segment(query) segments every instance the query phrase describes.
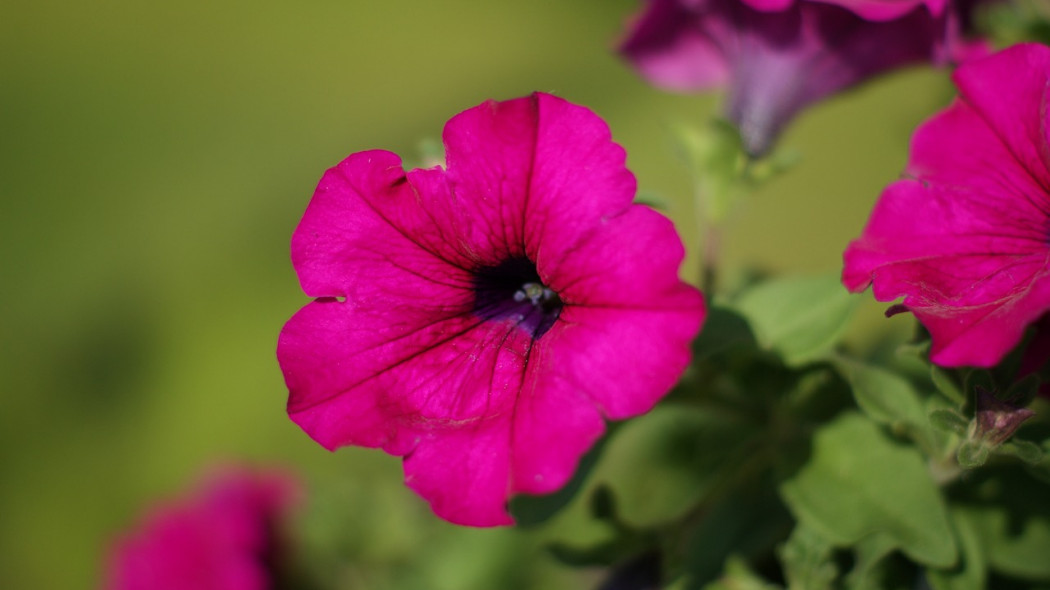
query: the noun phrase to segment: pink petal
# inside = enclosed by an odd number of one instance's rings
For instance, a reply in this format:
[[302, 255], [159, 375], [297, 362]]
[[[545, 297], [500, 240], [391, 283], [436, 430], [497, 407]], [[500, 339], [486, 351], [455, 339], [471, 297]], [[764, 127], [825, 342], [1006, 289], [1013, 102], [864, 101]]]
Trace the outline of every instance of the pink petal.
[[[449, 183], [459, 205], [467, 209], [471, 217], [484, 221], [469, 238], [472, 248], [479, 252], [497, 252], [505, 257], [526, 254], [539, 265], [545, 256], [558, 257], [573, 246], [580, 235], [603, 217], [620, 211], [630, 205], [636, 190], [635, 178], [625, 167], [625, 151], [613, 142], [607, 125], [591, 111], [550, 95], [538, 93], [529, 97], [503, 102], [490, 101], [453, 117], [446, 126], [444, 134]], [[494, 227], [500, 230], [494, 237], [491, 232]]]
[[696, 334], [699, 321], [696, 313], [681, 309], [660, 309], [658, 305], [650, 309], [639, 310], [627, 308], [580, 307], [570, 306], [563, 310], [559, 323], [550, 333], [550, 346], [563, 351], [578, 351], [569, 362], [562, 362], [551, 370], [551, 378], [562, 380], [583, 392], [611, 419], [622, 419], [646, 412], [672, 387], [688, 363], [691, 353], [682, 346]]
[[644, 12], [636, 18], [627, 37], [620, 46], [619, 50], [646, 79], [657, 86], [679, 92], [707, 90], [725, 83], [728, 79], [730, 68], [716, 40], [695, 24], [696, 13], [677, 0], [651, 0], [647, 5]]
[[[371, 151], [353, 154], [325, 173], [292, 239], [292, 260], [305, 292], [314, 297], [348, 296], [363, 306], [384, 300], [392, 289], [425, 300], [436, 298], [443, 300], [447, 291], [469, 288], [468, 268], [474, 263], [459, 250], [458, 228], [447, 209], [452, 205], [438, 195], [420, 194], [408, 180], [397, 155], [383, 151]], [[433, 223], [434, 216], [445, 221], [440, 225]]]
[[472, 526], [496, 526], [514, 523], [505, 510], [510, 490], [510, 429], [508, 416], [492, 423], [475, 425], [467, 428], [445, 431], [422, 440], [416, 449], [404, 459], [405, 484], [429, 501], [435, 514], [453, 523]]
[[[704, 301], [699, 291], [677, 279], [677, 271], [684, 256], [684, 249], [669, 220], [646, 206], [634, 206], [622, 214], [606, 219], [551, 271], [551, 284], [562, 296], [566, 306], [559, 318], [560, 327], [552, 331], [550, 346], [565, 351], [577, 351], [571, 359], [552, 368], [553, 375], [575, 385], [596, 403], [608, 417], [617, 419], [645, 412], [673, 385], [690, 360], [689, 344], [699, 331], [704, 314]], [[540, 266], [541, 275], [549, 270]]]
[[605, 430], [602, 416], [586, 389], [561, 377], [563, 365], [578, 362], [569, 351], [558, 348], [554, 342], [545, 338], [538, 342], [529, 361], [527, 380], [519, 398], [513, 419], [512, 444], [512, 493], [544, 494], [558, 490], [566, 484], [576, 470], [579, 460]]
[[684, 309], [693, 314], [704, 306], [699, 292], [678, 279], [677, 273], [686, 252], [669, 219], [645, 206], [635, 205], [617, 215], [606, 218], [592, 228], [591, 232], [562, 258], [539, 266], [540, 273], [569, 305], [650, 309], [657, 305], [665, 310]]
[[399, 314], [408, 314], [410, 308], [396, 305], [386, 313], [358, 313], [348, 304], [321, 300], [305, 307], [289, 321], [281, 335], [278, 352], [290, 391], [289, 413], [293, 420], [322, 445], [330, 449], [349, 444], [383, 448], [397, 456], [411, 451], [424, 433], [492, 420], [509, 414], [522, 381], [525, 359], [532, 344], [530, 334], [517, 329], [513, 323], [482, 320], [467, 311], [445, 317], [437, 316], [427, 325], [399, 324]]
[[[955, 75], [964, 94], [952, 106], [923, 124], [915, 134], [908, 170], [917, 179], [900, 181], [885, 189], [860, 238], [851, 244], [844, 255], [843, 283], [856, 292], [872, 284], [875, 297], [882, 302], [904, 297], [904, 304], [932, 333], [931, 359], [941, 365], [993, 366], [1020, 341], [1026, 325], [1040, 318], [1050, 307], [1050, 248], [1046, 242], [1050, 231], [1050, 178], [1046, 166], [1050, 159], [1044, 129], [1047, 79], [1050, 74], [1050, 48], [1023, 46], [962, 66]], [[994, 96], [991, 89], [1003, 90], [1002, 96]]]
[[[1039, 44], [1030, 43], [1013, 46], [996, 54], [994, 58], [973, 60], [958, 69], [953, 77], [963, 97], [996, 133], [1017, 162], [1038, 182], [1044, 187], [1050, 186], [1050, 141], [1048, 137], [1047, 115], [1048, 103], [1047, 91], [1050, 68], [1050, 48]], [[1040, 195], [1044, 204], [1049, 200], [1044, 189]]]

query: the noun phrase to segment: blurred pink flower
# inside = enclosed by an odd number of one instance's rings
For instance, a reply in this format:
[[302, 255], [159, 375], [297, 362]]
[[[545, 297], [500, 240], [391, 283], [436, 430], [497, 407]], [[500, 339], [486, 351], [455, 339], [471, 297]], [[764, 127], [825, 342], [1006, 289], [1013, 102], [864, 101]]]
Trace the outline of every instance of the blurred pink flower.
[[286, 475], [275, 473], [252, 473], [238, 468], [216, 472], [188, 498], [156, 506], [139, 527], [116, 542], [110, 559], [108, 590], [264, 590], [272, 588], [273, 567], [280, 556], [279, 532], [281, 521], [295, 501], [298, 492], [296, 483]]
[[948, 4], [946, 0], [650, 0], [619, 49], [649, 82], [673, 91], [699, 91], [724, 86], [728, 89], [726, 116], [739, 127], [746, 151], [755, 156], [766, 154], [787, 122], [810, 104], [888, 70], [913, 63], [930, 62], [939, 64], [968, 57], [984, 46], [962, 42], [962, 5]]
[[1050, 47], [1026, 43], [961, 66], [953, 76], [961, 94], [950, 107], [921, 125], [913, 137], [906, 179], [895, 182], [884, 190], [860, 238], [850, 245], [844, 255], [843, 283], [852, 291], [861, 291], [871, 284], [876, 299], [887, 302], [904, 296], [903, 305], [925, 325], [932, 337], [931, 361], [944, 366], [993, 366], [1020, 341], [1025, 328], [1050, 310], [1050, 128], [1047, 124], [1050, 77]]
[[507, 102], [487, 102], [451, 118], [443, 131], [448, 166], [404, 171], [398, 155], [384, 151], [356, 152], [324, 175], [292, 239], [292, 259], [305, 293], [319, 298], [302, 309], [283, 327], [277, 353], [290, 393], [288, 414], [312, 437], [329, 450], [346, 445], [377, 447], [404, 458], [405, 483], [430, 502], [436, 514], [455, 523], [479, 526], [511, 524], [505, 507], [510, 494], [547, 494], [567, 483], [581, 456], [604, 431], [604, 418], [621, 419], [646, 412], [672, 387], [690, 359], [689, 343], [698, 331], [704, 311], [701, 293], [677, 279], [684, 249], [670, 221], [647, 207], [631, 204], [637, 185], [605, 123], [588, 109], [539, 93]]

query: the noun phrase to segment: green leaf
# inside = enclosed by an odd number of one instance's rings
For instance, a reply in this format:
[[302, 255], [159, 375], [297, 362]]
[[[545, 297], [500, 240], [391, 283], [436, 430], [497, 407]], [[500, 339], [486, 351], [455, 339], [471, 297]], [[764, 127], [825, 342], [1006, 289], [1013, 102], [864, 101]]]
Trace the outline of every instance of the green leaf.
[[881, 579], [880, 566], [885, 558], [893, 553], [897, 545], [893, 538], [884, 534], [874, 534], [861, 539], [854, 548], [855, 559], [853, 568], [845, 580], [845, 589], [850, 590], [880, 590], [885, 587]]
[[994, 570], [1022, 579], [1046, 581], [1050, 580], [1050, 505], [1047, 501], [1048, 487], [1043, 482], [1033, 479], [1021, 469], [983, 469], [983, 479], [975, 483], [976, 498], [959, 509], [972, 523], [990, 564]]
[[930, 422], [920, 394], [909, 381], [892, 372], [838, 356], [834, 363], [852, 388], [854, 397], [859, 407], [871, 418], [877, 422], [888, 425], [896, 429], [903, 429], [929, 447], [932, 442], [926, 432]]
[[838, 275], [827, 275], [818, 277], [804, 278], [790, 277], [761, 283], [742, 293], [735, 306], [748, 320], [760, 345], [781, 355], [788, 366], [799, 366], [827, 358], [845, 330], [859, 299], [853, 296], [841, 285]]
[[767, 554], [782, 538], [783, 533], [790, 525], [790, 515], [773, 492], [771, 484], [741, 489], [705, 510], [690, 536], [686, 546], [684, 568], [690, 580], [689, 589], [699, 588], [714, 579], [723, 569], [726, 559], [733, 555], [748, 558]]
[[937, 390], [949, 400], [960, 406], [964, 405], [966, 401], [966, 396], [947, 371], [935, 365], [931, 365], [930, 370], [931, 379]]
[[696, 361], [704, 360], [720, 353], [737, 347], [750, 348], [754, 347], [756, 343], [747, 320], [735, 310], [714, 303], [708, 309], [703, 328], [693, 344], [694, 357]]
[[621, 556], [623, 551], [619, 543], [615, 540], [610, 540], [595, 545], [584, 547], [578, 547], [559, 542], [548, 544], [547, 549], [553, 558], [565, 565], [573, 567], [585, 567], [608, 566], [616, 562]]
[[799, 521], [830, 539], [837, 545], [848, 546], [873, 533], [884, 533], [908, 556], [921, 563], [941, 567], [950, 567], [955, 563], [956, 551], [944, 502], [926, 467], [923, 457], [915, 448], [893, 442], [871, 421], [856, 413], [846, 412], [818, 431], [814, 438], [812, 456], [796, 475], [782, 484], [780, 492]]
[[616, 501], [613, 491], [608, 485], [602, 484], [597, 487], [592, 493], [590, 506], [593, 517], [598, 520], [606, 520], [614, 522], [618, 521]]
[[957, 565], [950, 569], [936, 569], [932, 568], [927, 570], [927, 578], [934, 590], [984, 590], [987, 576], [987, 565], [979, 534], [971, 519], [964, 511], [953, 510], [951, 514], [952, 522], [961, 550], [962, 557]]
[[753, 572], [744, 560], [737, 557], [731, 557], [726, 560], [724, 573], [719, 579], [703, 586], [703, 590], [783, 590], [778, 586], [768, 582]]
[[837, 567], [832, 559], [833, 547], [830, 541], [803, 524], [799, 524], [778, 552], [788, 583], [788, 590], [830, 590], [838, 574]]

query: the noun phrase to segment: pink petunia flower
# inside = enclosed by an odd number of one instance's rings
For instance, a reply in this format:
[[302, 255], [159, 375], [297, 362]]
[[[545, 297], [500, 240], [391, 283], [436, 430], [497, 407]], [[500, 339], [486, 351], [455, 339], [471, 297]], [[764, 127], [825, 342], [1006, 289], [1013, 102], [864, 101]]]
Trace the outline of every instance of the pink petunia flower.
[[921, 62], [943, 63], [980, 53], [983, 46], [962, 42], [963, 4], [948, 4], [948, 0], [649, 0], [646, 9], [636, 20], [619, 50], [649, 82], [669, 90], [692, 92], [727, 86], [726, 116], [738, 126], [747, 152], [756, 157], [767, 153], [782, 129], [795, 115], [810, 104], [894, 68]]
[[253, 473], [239, 469], [228, 469], [214, 474], [188, 498], [155, 507], [138, 529], [118, 540], [114, 546], [109, 565], [109, 580], [105, 588], [112, 590], [263, 590], [273, 588], [273, 569], [280, 557], [280, 526], [299, 493], [295, 482], [286, 475], [277, 473]]
[[884, 190], [860, 238], [850, 244], [844, 255], [843, 284], [852, 291], [861, 291], [871, 284], [876, 299], [887, 302], [904, 296], [903, 305], [925, 325], [932, 337], [931, 361], [944, 366], [995, 366], [1021, 339], [1025, 328], [1050, 310], [1050, 128], [1047, 123], [1050, 77], [1050, 47], [1026, 43], [961, 66], [953, 76], [961, 94], [952, 105], [920, 126], [913, 137], [906, 177]]
[[637, 184], [604, 122], [587, 109], [541, 93], [507, 102], [487, 102], [451, 118], [443, 133], [448, 166], [405, 172], [397, 155], [384, 151], [356, 152], [324, 175], [292, 239], [292, 259], [305, 293], [318, 299], [300, 310], [281, 331], [277, 353], [289, 390], [288, 415], [312, 437], [330, 451], [345, 445], [376, 447], [403, 458], [406, 484], [430, 502], [436, 514], [455, 523], [480, 526], [511, 524], [505, 505], [512, 494], [547, 494], [567, 483], [581, 456], [605, 430], [603, 418], [622, 419], [646, 412], [672, 387], [690, 359], [689, 345], [705, 314], [700, 292], [677, 279], [684, 250], [669, 220], [646, 207], [631, 204]]

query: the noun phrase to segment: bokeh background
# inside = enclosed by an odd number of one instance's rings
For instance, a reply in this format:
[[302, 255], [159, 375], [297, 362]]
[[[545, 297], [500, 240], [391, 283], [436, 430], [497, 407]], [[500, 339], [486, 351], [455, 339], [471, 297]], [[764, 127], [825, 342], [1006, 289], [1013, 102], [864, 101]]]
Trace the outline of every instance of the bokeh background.
[[[601, 573], [558, 566], [541, 547], [552, 539], [586, 540], [599, 534], [576, 508], [538, 530], [466, 530], [442, 523], [401, 483], [400, 462], [379, 452], [348, 448], [331, 455], [310, 441], [283, 413], [286, 393], [273, 353], [283, 321], [306, 302], [288, 260], [288, 240], [322, 172], [353, 151], [384, 147], [416, 160], [420, 141], [437, 137], [449, 116], [489, 98], [513, 98], [540, 89], [588, 106], [607, 120], [644, 192], [660, 197], [691, 249], [683, 275], [696, 280], [699, 244], [688, 172], [676, 157], [668, 129], [684, 123], [700, 125], [718, 108], [719, 97], [672, 96], [647, 87], [612, 51], [636, 0], [377, 2], [319, 0], [298, 3], [234, 0], [151, 3], [111, 0], [78, 3], [46, 0], [6, 5], [0, 18], [0, 384], [0, 588], [99, 588], [109, 541], [138, 520], [150, 503], [185, 491], [206, 467], [220, 461], [282, 466], [302, 478], [311, 493], [301, 535], [326, 577], [346, 588], [545, 588], [593, 586]], [[845, 244], [858, 233], [882, 185], [896, 177], [906, 158], [907, 139], [916, 124], [950, 99], [946, 73], [917, 67], [878, 81], [808, 111], [789, 128], [780, 145], [801, 153], [802, 161], [738, 212], [724, 246], [725, 267], [803, 274], [837, 271]], [[637, 477], [645, 458], [644, 431], [664, 418], [657, 412], [623, 428], [591, 479], [611, 482], [634, 518], [658, 519], [675, 506], [674, 477]]]

